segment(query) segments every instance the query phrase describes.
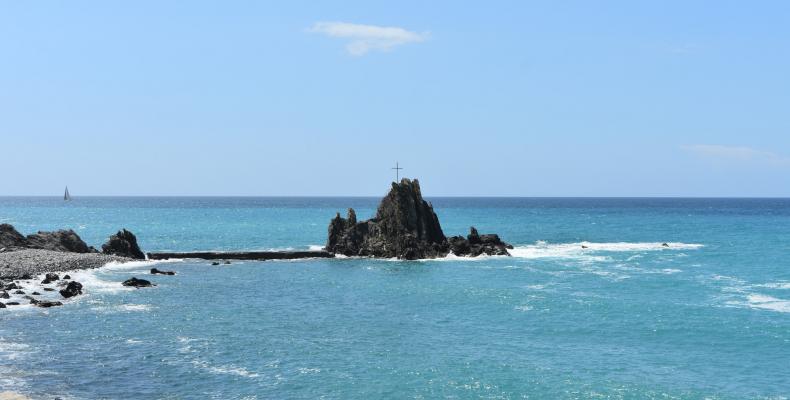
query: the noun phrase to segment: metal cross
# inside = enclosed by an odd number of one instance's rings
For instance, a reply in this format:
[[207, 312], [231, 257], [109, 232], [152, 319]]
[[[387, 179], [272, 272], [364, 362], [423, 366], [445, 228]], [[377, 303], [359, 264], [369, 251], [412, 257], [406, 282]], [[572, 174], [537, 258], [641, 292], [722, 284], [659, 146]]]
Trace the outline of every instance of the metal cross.
[[404, 168], [399, 167], [399, 165], [397, 161], [396, 162], [396, 167], [392, 168], [392, 169], [396, 171], [396, 184], [399, 180], [399, 170], [401, 170]]

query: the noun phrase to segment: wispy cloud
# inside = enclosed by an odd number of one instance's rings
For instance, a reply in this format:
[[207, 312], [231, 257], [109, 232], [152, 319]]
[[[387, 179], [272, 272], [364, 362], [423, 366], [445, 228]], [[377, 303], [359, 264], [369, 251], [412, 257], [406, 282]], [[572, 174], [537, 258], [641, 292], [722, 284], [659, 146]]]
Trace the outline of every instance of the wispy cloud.
[[323, 34], [330, 37], [346, 39], [350, 41], [346, 45], [346, 49], [351, 55], [360, 56], [374, 50], [383, 51], [388, 51], [397, 46], [412, 43], [422, 42], [429, 37], [429, 33], [420, 33], [414, 32], [398, 27], [385, 27], [381, 26], [357, 24], [342, 22], [316, 22], [307, 32]]
[[790, 158], [782, 156], [772, 152], [760, 150], [744, 146], [730, 146], [707, 144], [698, 144], [694, 145], [685, 145], [680, 148], [703, 158], [724, 161], [731, 161], [757, 163], [767, 164], [777, 166], [790, 166]]

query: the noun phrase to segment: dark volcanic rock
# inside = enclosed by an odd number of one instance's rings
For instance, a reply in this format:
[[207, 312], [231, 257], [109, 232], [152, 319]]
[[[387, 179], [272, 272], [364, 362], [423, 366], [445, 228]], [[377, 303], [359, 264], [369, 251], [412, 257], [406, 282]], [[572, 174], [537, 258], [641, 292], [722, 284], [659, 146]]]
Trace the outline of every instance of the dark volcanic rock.
[[59, 275], [55, 273], [48, 273], [45, 275], [45, 279], [41, 281], [41, 284], [48, 284], [56, 281], [59, 280]]
[[156, 268], [152, 268], [150, 271], [151, 274], [171, 275], [175, 275], [175, 272], [171, 271], [165, 271], [159, 270]]
[[423, 199], [418, 181], [404, 178], [400, 183], [393, 183], [390, 192], [380, 203], [375, 217], [367, 221], [357, 222], [354, 210], [349, 208], [347, 219], [341, 218], [339, 214], [331, 221], [328, 231], [329, 235], [326, 248], [329, 252], [351, 256], [395, 257], [403, 259], [414, 259], [444, 257], [448, 251], [448, 244], [432, 206]]
[[145, 259], [145, 255], [139, 248], [135, 235], [126, 229], [122, 229], [114, 235], [110, 236], [108, 242], [102, 245], [102, 252], [105, 254], [114, 255], [136, 259]]
[[46, 232], [40, 231], [36, 234], [28, 235], [26, 239], [26, 243], [28, 248], [49, 250], [65, 252], [86, 253], [93, 253], [97, 251], [89, 246], [72, 230], [60, 230], [53, 232]]
[[68, 275], [64, 275], [62, 279], [66, 280], [70, 280], [71, 279], [70, 275], [66, 274]]
[[45, 291], [53, 291], [56, 289], [52, 288], [47, 287], [47, 288], [42, 289]]
[[150, 281], [143, 279], [139, 279], [135, 277], [133, 277], [121, 283], [123, 286], [127, 286], [139, 288], [142, 287], [147, 287], [154, 286]]
[[347, 218], [342, 218], [339, 214], [330, 222], [326, 250], [332, 253], [349, 256], [396, 257], [402, 259], [418, 259], [444, 257], [451, 251], [456, 255], [467, 256], [478, 256], [482, 254], [497, 255], [509, 255], [507, 249], [513, 247], [501, 241], [497, 235], [479, 235], [474, 228], [467, 238], [457, 236], [447, 239], [444, 234], [431, 204], [423, 200], [418, 180], [403, 179], [400, 183], [393, 183], [390, 192], [380, 203], [375, 217], [369, 220], [358, 222], [353, 209], [349, 209]]
[[6, 308], [6, 305], [4, 303], [0, 302], [0, 308]]
[[42, 308], [47, 308], [55, 306], [60, 306], [64, 305], [61, 302], [57, 301], [38, 301], [35, 305]]
[[10, 249], [17, 248], [23, 248], [27, 246], [27, 242], [25, 237], [16, 230], [12, 225], [8, 224], [0, 224], [0, 248]]
[[78, 282], [72, 280], [64, 289], [60, 290], [60, 294], [65, 298], [68, 298], [82, 294], [82, 285]]
[[13, 301], [11, 302], [4, 303], [8, 306], [11, 306], [20, 305], [20, 303], [15, 301]]
[[469, 235], [465, 239], [461, 236], [455, 236], [448, 239], [450, 249], [455, 256], [468, 256], [475, 257], [483, 254], [490, 255], [509, 255], [506, 249], [512, 249], [512, 246], [504, 242], [495, 234], [488, 234], [480, 235], [474, 227], [471, 227]]

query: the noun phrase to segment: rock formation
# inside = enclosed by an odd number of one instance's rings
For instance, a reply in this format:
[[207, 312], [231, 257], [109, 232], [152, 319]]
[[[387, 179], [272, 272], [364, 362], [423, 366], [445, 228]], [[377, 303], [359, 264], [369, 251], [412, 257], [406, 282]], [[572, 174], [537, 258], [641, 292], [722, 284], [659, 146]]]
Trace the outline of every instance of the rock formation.
[[12, 225], [8, 224], [0, 224], [0, 248], [8, 249], [21, 248], [26, 247], [26, 241], [25, 237], [16, 230]]
[[60, 294], [65, 298], [73, 297], [82, 294], [82, 284], [73, 280], [72, 282], [69, 282], [65, 289], [60, 290]]
[[481, 254], [509, 255], [506, 249], [508, 245], [500, 240], [497, 235], [479, 235], [473, 227], [472, 232], [466, 239], [458, 236], [449, 241], [445, 236], [431, 204], [423, 200], [418, 180], [410, 180], [405, 178], [399, 183], [393, 183], [390, 192], [380, 203], [375, 217], [369, 220], [358, 222], [353, 208], [348, 210], [347, 218], [342, 218], [339, 214], [330, 222], [326, 250], [332, 253], [350, 256], [362, 256], [406, 259], [410, 260], [428, 258], [445, 257], [451, 250], [454, 254], [466, 256], [477, 256]]
[[143, 279], [139, 279], [135, 277], [133, 277], [121, 283], [123, 286], [136, 287], [136, 288], [145, 287], [150, 287], [155, 285], [150, 282], [150, 281]]
[[41, 249], [56, 251], [80, 253], [93, 253], [97, 252], [94, 248], [90, 247], [72, 230], [61, 230], [52, 232], [44, 232], [40, 231], [35, 234], [28, 235], [26, 239], [26, 248]]
[[145, 255], [139, 248], [135, 235], [126, 229], [122, 229], [114, 235], [110, 236], [108, 242], [102, 245], [102, 251], [104, 254], [113, 255], [137, 259], [145, 259]]

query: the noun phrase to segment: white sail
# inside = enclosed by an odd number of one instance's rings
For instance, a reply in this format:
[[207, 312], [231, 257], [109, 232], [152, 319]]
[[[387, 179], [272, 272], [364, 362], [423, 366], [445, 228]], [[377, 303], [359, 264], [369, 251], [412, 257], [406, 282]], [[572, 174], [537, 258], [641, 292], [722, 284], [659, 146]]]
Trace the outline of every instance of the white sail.
[[66, 185], [64, 196], [64, 201], [67, 201], [71, 200], [70, 194], [69, 193], [68, 188]]

